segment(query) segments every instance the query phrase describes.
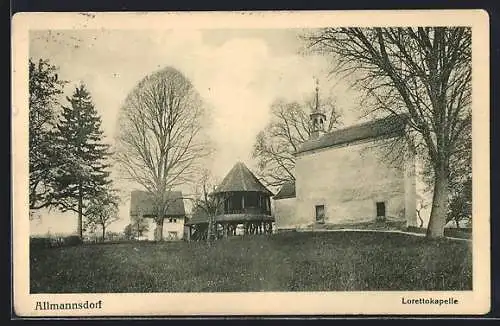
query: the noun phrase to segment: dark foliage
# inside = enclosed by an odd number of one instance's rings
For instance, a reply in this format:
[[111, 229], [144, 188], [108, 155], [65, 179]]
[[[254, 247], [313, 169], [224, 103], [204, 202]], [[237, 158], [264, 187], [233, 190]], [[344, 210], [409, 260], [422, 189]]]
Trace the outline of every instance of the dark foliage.
[[53, 178], [53, 172], [57, 162], [54, 158], [54, 154], [57, 150], [55, 147], [55, 136], [54, 129], [57, 105], [59, 96], [63, 93], [63, 87], [65, 82], [60, 80], [57, 73], [58, 69], [48, 61], [41, 59], [36, 63], [30, 59], [29, 62], [29, 172], [29, 203], [30, 209], [37, 209], [50, 206], [52, 205], [50, 196], [52, 191], [51, 185]]

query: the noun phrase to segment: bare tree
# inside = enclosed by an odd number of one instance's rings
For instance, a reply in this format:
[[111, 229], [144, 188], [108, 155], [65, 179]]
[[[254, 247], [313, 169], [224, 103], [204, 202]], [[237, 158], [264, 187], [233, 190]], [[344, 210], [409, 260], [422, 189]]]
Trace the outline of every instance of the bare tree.
[[[253, 149], [253, 157], [258, 159], [259, 173], [262, 179], [270, 186], [279, 186], [286, 182], [295, 180], [294, 170], [295, 164], [295, 159], [294, 154], [300, 144], [308, 140], [312, 132], [309, 115], [315, 107], [316, 103], [315, 99], [306, 100], [304, 103], [292, 102], [288, 102], [282, 99], [278, 99], [272, 104], [271, 111], [271, 122], [258, 134]], [[322, 100], [321, 108], [325, 113], [327, 117], [327, 123], [325, 131], [330, 131], [337, 127], [340, 123], [340, 112], [335, 108], [333, 98], [327, 97]]]
[[201, 134], [203, 115], [203, 108], [201, 100], [190, 81], [183, 76], [179, 71], [169, 67], [144, 78], [132, 91], [128, 96], [122, 108], [119, 123], [119, 133], [117, 141], [116, 158], [125, 173], [127, 178], [141, 185], [153, 197], [156, 224], [155, 235], [155, 240], [163, 240], [163, 220], [166, 212], [172, 200], [168, 195], [171, 190], [193, 180], [199, 159], [207, 154], [206, 142]]
[[424, 153], [426, 158], [430, 163], [433, 179], [433, 197], [431, 214], [427, 231], [427, 237], [443, 237], [447, 211], [450, 174], [453, 169], [454, 156], [460, 155], [460, 144], [463, 140], [462, 133], [471, 123], [471, 29], [463, 27], [420, 27], [416, 28], [330, 28], [322, 29], [305, 36], [311, 49], [334, 57], [337, 63], [333, 70], [337, 73], [347, 74], [354, 79], [357, 86], [364, 91], [371, 104], [367, 106], [372, 112], [383, 111], [393, 114], [403, 113], [408, 114], [412, 137], [416, 150]]
[[216, 238], [216, 222], [215, 220], [216, 216], [223, 212], [224, 206], [224, 201], [228, 198], [223, 194], [215, 194], [216, 187], [218, 183], [207, 169], [202, 169], [199, 182], [195, 190], [193, 201], [193, 210], [196, 214], [197, 211], [208, 217], [207, 243], [210, 245], [212, 241]]
[[422, 211], [423, 210], [427, 208], [427, 205], [423, 199], [419, 198], [419, 199], [416, 206], [416, 214], [419, 220], [419, 228], [422, 228], [424, 223], [424, 221], [421, 215]]

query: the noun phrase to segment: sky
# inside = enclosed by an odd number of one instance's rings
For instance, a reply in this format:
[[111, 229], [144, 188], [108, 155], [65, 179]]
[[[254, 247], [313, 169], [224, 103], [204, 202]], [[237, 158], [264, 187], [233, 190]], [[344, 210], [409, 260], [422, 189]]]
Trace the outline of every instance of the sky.
[[[211, 112], [212, 121], [207, 121], [207, 133], [215, 147], [215, 151], [210, 169], [217, 179], [221, 180], [237, 161], [242, 161], [251, 169], [255, 169], [255, 163], [250, 156], [256, 135], [269, 121], [270, 104], [276, 99], [302, 100], [314, 93], [315, 77], [319, 79], [320, 93], [335, 97], [337, 107], [342, 111], [344, 125], [352, 124], [357, 120], [356, 99], [360, 97], [344, 81], [335, 79], [329, 72], [332, 67], [328, 57], [302, 54], [303, 43], [298, 36], [304, 31], [299, 29], [197, 30], [168, 30], [164, 31], [118, 30], [94, 30], [66, 30], [32, 31], [30, 35], [30, 57], [35, 60], [41, 58], [48, 59], [59, 68], [60, 78], [69, 82], [65, 89], [68, 97], [80, 82], [85, 83], [102, 118], [105, 141], [113, 144], [116, 131], [117, 118], [126, 96], [143, 77], [171, 65], [189, 78]], [[31, 222], [31, 234], [67, 233], [76, 231], [76, 218], [70, 214], [63, 214], [54, 210], [50, 212], [40, 212], [42, 218]], [[120, 209], [120, 220], [111, 225], [110, 230], [121, 231], [129, 223], [128, 203], [125, 199]]]

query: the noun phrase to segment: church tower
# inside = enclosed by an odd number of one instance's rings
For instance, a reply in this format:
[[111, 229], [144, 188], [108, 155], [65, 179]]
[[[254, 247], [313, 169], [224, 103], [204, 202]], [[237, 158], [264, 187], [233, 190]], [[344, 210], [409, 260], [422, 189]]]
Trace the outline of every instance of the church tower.
[[320, 108], [319, 101], [319, 81], [320, 80], [316, 79], [316, 84], [315, 105], [310, 115], [311, 131], [310, 139], [315, 139], [319, 138], [324, 132], [324, 125], [326, 121], [326, 116]]

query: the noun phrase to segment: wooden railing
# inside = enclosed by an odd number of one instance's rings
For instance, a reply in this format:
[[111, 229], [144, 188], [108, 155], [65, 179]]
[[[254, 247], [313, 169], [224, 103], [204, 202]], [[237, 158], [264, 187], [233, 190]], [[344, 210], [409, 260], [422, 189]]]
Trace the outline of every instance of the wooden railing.
[[254, 207], [247, 207], [243, 209], [238, 209], [224, 210], [224, 214], [265, 214], [269, 215], [272, 213], [264, 208]]

